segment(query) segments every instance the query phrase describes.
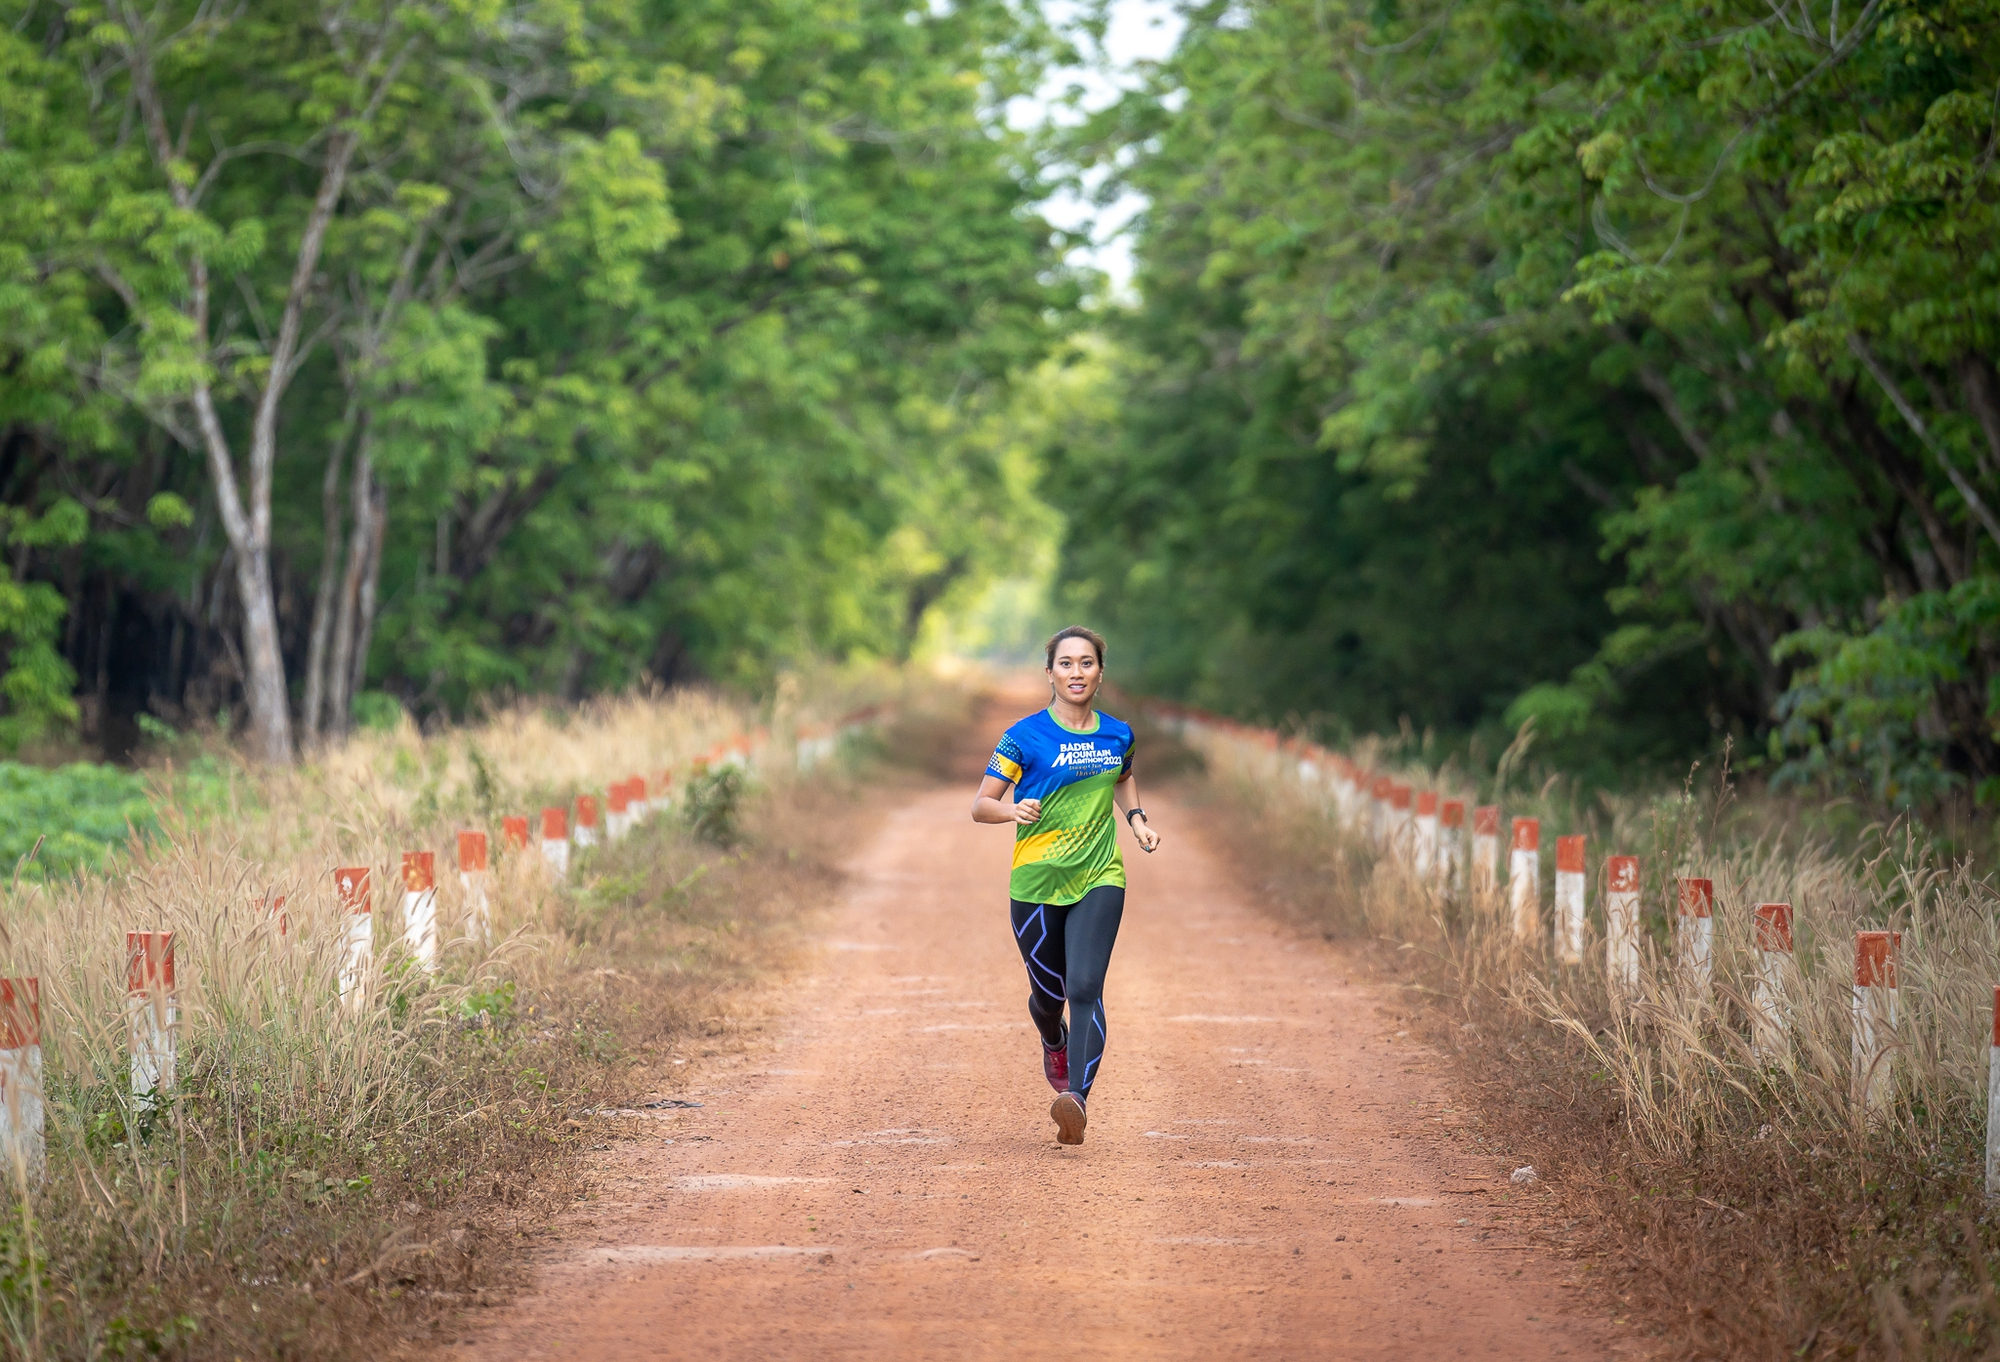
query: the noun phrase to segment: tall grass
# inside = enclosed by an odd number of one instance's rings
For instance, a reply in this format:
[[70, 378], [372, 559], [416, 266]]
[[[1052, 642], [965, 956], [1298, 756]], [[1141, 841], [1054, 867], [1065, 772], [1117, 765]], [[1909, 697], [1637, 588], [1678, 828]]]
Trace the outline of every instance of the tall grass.
[[[492, 1277], [482, 1262], [507, 1241], [491, 1210], [517, 1204], [530, 1222], [551, 1208], [543, 1172], [582, 1136], [578, 1108], [678, 1006], [676, 987], [713, 991], [731, 954], [714, 946], [791, 891], [781, 877], [755, 881], [752, 850], [725, 854], [664, 814], [620, 845], [581, 856], [566, 884], [550, 879], [537, 853], [505, 850], [498, 818], [665, 769], [683, 786], [717, 742], [761, 728], [768, 744], [754, 777], [772, 798], [799, 798], [791, 738], [894, 684], [879, 676], [856, 685], [791, 688], [757, 709], [709, 695], [623, 697], [572, 710], [517, 707], [469, 728], [425, 736], [412, 727], [361, 736], [290, 771], [244, 770], [231, 808], [177, 805], [172, 771], [162, 772], [161, 836], [138, 839], [108, 873], [14, 884], [0, 912], [0, 974], [40, 978], [48, 1167], [38, 1185], [18, 1166], [0, 1225], [0, 1347], [17, 1357], [332, 1356], [374, 1351], [369, 1330], [414, 1315], [393, 1302], [409, 1294], [449, 1307]], [[177, 947], [179, 1080], [172, 1094], [135, 1098], [128, 1077], [126, 931], [171, 930]], [[401, 943], [401, 852], [437, 851], [443, 950], [435, 974], [419, 969]], [[376, 956], [362, 996], [342, 999], [336, 982], [345, 923], [331, 871], [350, 864], [372, 868]], [[494, 849], [490, 939], [474, 933], [450, 856], [458, 827], [484, 828]]]
[[[1967, 863], [1949, 861], [1909, 823], [1802, 831], [1793, 806], [1763, 798], [1738, 801], [1723, 780], [1640, 796], [1581, 799], [1560, 779], [1502, 801], [1506, 815], [1540, 816], [1545, 850], [1564, 831], [1588, 834], [1592, 884], [1583, 964], [1558, 964], [1550, 936], [1552, 866], [1543, 861], [1540, 934], [1517, 940], [1501, 893], [1483, 897], [1423, 881], [1361, 827], [1342, 828], [1330, 787], [1268, 736], [1197, 727], [1188, 734], [1229, 802], [1257, 823], [1258, 854], [1288, 861], [1314, 883], [1311, 912], [1428, 961], [1454, 1017], [1449, 1044], [1475, 1047], [1479, 1028], [1494, 1029], [1511, 1065], [1539, 1047], [1537, 1082], [1571, 1093], [1572, 1120], [1550, 1152], [1598, 1150], [1597, 1161], [1570, 1159], [1577, 1182], [1596, 1182], [1582, 1202], [1630, 1238], [1620, 1248], [1672, 1298], [1674, 1316], [1709, 1307], [1687, 1337], [1728, 1351], [1842, 1355], [1870, 1346], [1893, 1355], [1972, 1354], [2000, 1341], [1992, 1256], [2000, 1241], [1981, 1204], [1991, 1010], [2000, 972], [2000, 894]], [[1855, 932], [1900, 931], [1898, 1019], [1888, 1039], [1892, 1100], [1871, 1112], [1858, 1097], [1851, 1051]], [[1789, 1049], [1776, 1057], [1752, 1054], [1751, 1006], [1758, 962], [1752, 911], [1770, 900], [1794, 905]], [[1607, 853], [1641, 857], [1643, 932], [1638, 988], [1615, 994], [1605, 963], [1602, 864]], [[1679, 876], [1711, 878], [1715, 891], [1712, 987], [1700, 990], [1675, 950]], [[1454, 797], [1471, 792], [1463, 775], [1406, 767], [1398, 777]], [[1620, 1141], [1603, 1144], [1598, 1115], [1608, 1095]], [[1385, 752], [1361, 750], [1362, 765], [1387, 764]]]

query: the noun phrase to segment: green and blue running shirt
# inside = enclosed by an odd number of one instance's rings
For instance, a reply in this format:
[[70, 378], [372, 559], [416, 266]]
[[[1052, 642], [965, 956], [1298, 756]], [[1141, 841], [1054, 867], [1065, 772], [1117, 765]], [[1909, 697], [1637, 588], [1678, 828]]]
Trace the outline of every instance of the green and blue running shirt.
[[1127, 884], [1117, 839], [1113, 787], [1130, 773], [1133, 757], [1133, 729], [1112, 716], [1096, 712], [1092, 730], [1078, 731], [1062, 726], [1046, 708], [1008, 727], [987, 767], [987, 773], [1015, 786], [1015, 799], [1041, 799], [1041, 816], [1035, 824], [1016, 824], [1016, 842], [1010, 881], [1010, 898], [1027, 903], [1063, 905], [1075, 903], [1097, 886]]

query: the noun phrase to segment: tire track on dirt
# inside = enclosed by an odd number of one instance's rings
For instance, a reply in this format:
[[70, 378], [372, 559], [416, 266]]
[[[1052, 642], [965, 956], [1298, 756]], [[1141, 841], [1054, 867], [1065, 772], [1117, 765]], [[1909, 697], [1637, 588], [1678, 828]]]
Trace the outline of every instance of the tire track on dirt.
[[1378, 988], [1351, 983], [1339, 948], [1297, 935], [1257, 911], [1173, 800], [1147, 792], [1167, 845], [1151, 859], [1127, 850], [1132, 892], [1106, 990], [1110, 1040], [1083, 1147], [1058, 1147], [1005, 910], [1008, 831], [969, 822], [970, 784], [911, 797], [855, 856], [851, 889], [830, 916], [820, 968], [789, 987], [774, 1049], [691, 1094], [706, 1106], [665, 1115], [649, 1133], [600, 1155], [601, 1197], [578, 1210], [538, 1254], [531, 1290], [465, 1326], [445, 1356], [500, 1359], [725, 1358], [1607, 1357], [1641, 1350], [1577, 1307], [1573, 1268], [1525, 1242], [1505, 1211], [1507, 1163], [1475, 1153], [1431, 1054], [1395, 1030], [1392, 1001]]

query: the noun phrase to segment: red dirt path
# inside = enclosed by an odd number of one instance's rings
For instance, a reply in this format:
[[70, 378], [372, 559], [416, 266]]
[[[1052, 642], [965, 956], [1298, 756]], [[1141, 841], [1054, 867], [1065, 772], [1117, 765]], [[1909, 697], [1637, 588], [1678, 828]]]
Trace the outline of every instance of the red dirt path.
[[1642, 1350], [1578, 1308], [1573, 1268], [1526, 1243], [1507, 1182], [1512, 1160], [1478, 1153], [1431, 1053], [1398, 1034], [1392, 995], [1352, 983], [1340, 948], [1297, 935], [1258, 912], [1171, 799], [1147, 792], [1165, 847], [1149, 858], [1127, 845], [1131, 895], [1105, 992], [1110, 1037], [1082, 1148], [1058, 1147], [1004, 904], [1009, 831], [970, 823], [967, 787], [922, 794], [892, 812], [853, 861], [851, 890], [830, 917], [819, 968], [783, 995], [775, 1045], [686, 1094], [706, 1106], [669, 1115], [600, 1156], [601, 1196], [579, 1207], [538, 1256], [532, 1288], [511, 1304], [467, 1320], [444, 1356], [500, 1359], [749, 1358], [1603, 1358]]

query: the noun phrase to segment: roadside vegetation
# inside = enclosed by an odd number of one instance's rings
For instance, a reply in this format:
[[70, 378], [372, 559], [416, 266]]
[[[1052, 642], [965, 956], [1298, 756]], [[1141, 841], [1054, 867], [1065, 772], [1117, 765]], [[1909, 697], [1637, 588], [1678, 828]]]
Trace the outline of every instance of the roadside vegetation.
[[[1542, 818], [1542, 931], [1517, 941], [1501, 898], [1441, 893], [1359, 831], [1343, 831], [1324, 786], [1296, 778], [1296, 758], [1252, 742], [1204, 738], [1192, 792], [1271, 904], [1356, 949], [1403, 988], [1409, 1016], [1476, 1095], [1487, 1144], [1536, 1169], [1550, 1246], [1592, 1258], [1602, 1303], [1692, 1357], [1988, 1356], [2000, 1339], [1999, 1228], [1983, 1201], [1988, 1046], [2000, 948], [2000, 895], [1904, 822], [1867, 823], [1765, 795], [1739, 799], [1719, 773], [1697, 771], [1683, 787], [1627, 797], [1587, 796], [1566, 779], [1516, 780], [1495, 797], [1492, 775], [1414, 770], [1363, 750], [1420, 787], [1499, 800], [1507, 814]], [[1902, 932], [1891, 1102], [1871, 1119], [1854, 1097], [1850, 1043], [1855, 930]], [[1796, 911], [1791, 1046], [1773, 1062], [1750, 1053], [1755, 903], [1789, 901]], [[1614, 1006], [1605, 964], [1602, 859], [1606, 852], [1639, 856], [1644, 936], [1635, 1005]], [[1589, 837], [1589, 926], [1582, 966], [1558, 965], [1548, 938], [1555, 833]], [[1714, 880], [1714, 987], [1702, 1003], [1676, 949], [1677, 875]]]
[[[803, 924], [838, 885], [837, 860], [865, 817], [850, 794], [860, 783], [896, 778], [882, 756], [905, 746], [892, 727], [850, 731], [810, 782], [799, 780], [791, 735], [897, 693], [894, 677], [874, 675], [755, 708], [701, 694], [607, 700], [577, 709], [519, 707], [467, 728], [422, 734], [409, 725], [357, 737], [307, 766], [240, 771], [234, 813], [164, 804], [155, 834], [132, 841], [103, 872], [22, 882], [8, 896], [0, 974], [40, 976], [49, 1166], [38, 1191], [10, 1193], [0, 1237], [0, 1348], [27, 1358], [367, 1356], [507, 1287], [517, 1247], [587, 1189], [578, 1155], [615, 1123], [595, 1113], [673, 1090], [718, 1046], [749, 985], [790, 958]], [[537, 850], [505, 850], [498, 820], [664, 768], [675, 772], [675, 803], [617, 843], [577, 852], [568, 880], [552, 881]], [[127, 1076], [126, 930], [175, 932], [180, 1020], [178, 1085], [169, 1097], [134, 1099]], [[341, 1000], [336, 980], [344, 924], [329, 871], [361, 864], [372, 870], [376, 966], [361, 1006]], [[444, 945], [437, 973], [427, 976], [401, 946], [401, 851], [436, 850]], [[493, 940], [473, 934], [450, 854], [456, 829], [490, 831]], [[721, 739], [767, 730], [748, 770], [696, 765]]]

